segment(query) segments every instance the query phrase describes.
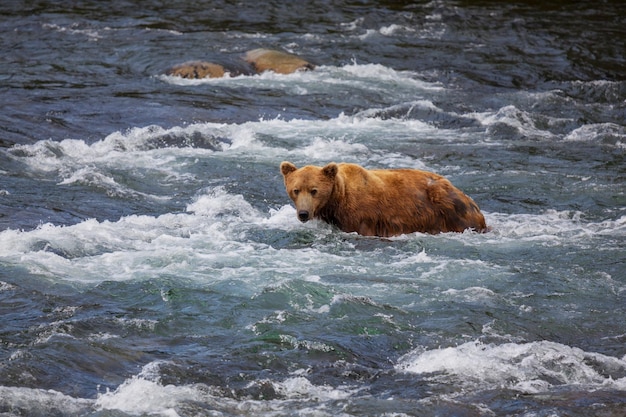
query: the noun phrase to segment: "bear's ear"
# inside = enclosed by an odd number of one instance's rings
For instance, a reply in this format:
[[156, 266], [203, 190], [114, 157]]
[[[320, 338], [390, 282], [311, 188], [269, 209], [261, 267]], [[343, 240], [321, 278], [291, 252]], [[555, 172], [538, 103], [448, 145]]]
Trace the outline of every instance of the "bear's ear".
[[326, 166], [322, 168], [322, 171], [324, 175], [331, 179], [334, 179], [338, 171], [338, 165], [333, 162], [326, 165]]
[[283, 161], [280, 165], [280, 169], [283, 176], [286, 176], [291, 173], [297, 170], [297, 167], [292, 163], [287, 161]]

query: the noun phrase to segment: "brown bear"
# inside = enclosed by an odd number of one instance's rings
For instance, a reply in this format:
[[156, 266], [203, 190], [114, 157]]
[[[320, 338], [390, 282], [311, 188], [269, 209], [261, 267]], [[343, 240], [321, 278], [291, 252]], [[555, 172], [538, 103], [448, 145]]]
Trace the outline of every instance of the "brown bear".
[[226, 63], [220, 64], [203, 61], [190, 61], [173, 67], [167, 70], [165, 74], [190, 79], [215, 78], [221, 78], [227, 73], [235, 76], [243, 74], [255, 74], [270, 71], [281, 74], [290, 74], [297, 71], [309, 70], [314, 69], [315, 66], [309, 62], [295, 55], [280, 51], [262, 48], [249, 51], [240, 59], [236, 61], [225, 59]]
[[444, 232], [461, 232], [470, 229], [480, 232], [488, 231], [484, 217], [475, 202], [443, 177], [430, 172], [413, 169], [392, 169], [368, 170], [358, 165], [349, 163], [330, 163], [323, 167], [309, 165], [298, 169], [292, 162], [283, 161], [280, 166], [287, 193], [295, 204], [298, 219], [303, 222], [318, 218], [346, 232], [356, 232], [361, 235], [386, 237], [415, 232], [434, 234]]

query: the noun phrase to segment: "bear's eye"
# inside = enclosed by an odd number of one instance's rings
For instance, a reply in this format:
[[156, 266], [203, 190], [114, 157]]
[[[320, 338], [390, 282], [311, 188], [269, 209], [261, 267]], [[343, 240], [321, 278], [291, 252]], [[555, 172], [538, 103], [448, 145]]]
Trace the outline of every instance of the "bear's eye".
[[299, 194], [300, 190], [298, 189], [294, 189], [293, 192], [293, 194], [297, 196]]
[[316, 189], [312, 189], [311, 191], [311, 195], [314, 196], [316, 195], [318, 190]]

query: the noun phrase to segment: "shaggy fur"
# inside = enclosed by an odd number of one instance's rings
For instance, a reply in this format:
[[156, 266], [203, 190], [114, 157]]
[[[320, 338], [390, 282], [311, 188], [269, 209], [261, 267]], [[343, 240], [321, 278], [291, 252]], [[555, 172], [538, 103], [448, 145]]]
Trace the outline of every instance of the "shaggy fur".
[[316, 217], [346, 232], [356, 232], [362, 235], [386, 237], [415, 232], [431, 233], [452, 232], [462, 232], [468, 229], [483, 232], [487, 230], [485, 220], [476, 203], [442, 176], [429, 172], [411, 169], [368, 170], [356, 164], [342, 163], [330, 163], [323, 167], [309, 165], [298, 169], [293, 163], [285, 161], [280, 166], [287, 192], [295, 204], [298, 217], [303, 223]]

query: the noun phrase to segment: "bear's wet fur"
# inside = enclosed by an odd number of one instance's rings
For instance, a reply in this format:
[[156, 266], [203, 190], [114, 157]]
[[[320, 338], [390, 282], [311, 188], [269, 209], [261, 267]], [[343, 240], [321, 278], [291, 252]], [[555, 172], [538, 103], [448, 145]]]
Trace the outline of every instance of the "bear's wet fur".
[[335, 226], [345, 232], [356, 232], [361, 235], [387, 237], [416, 232], [435, 234], [449, 232], [462, 232], [468, 229], [483, 232], [488, 230], [484, 217], [476, 203], [442, 176], [430, 172], [414, 169], [389, 169], [369, 170], [352, 163], [330, 163], [323, 167], [309, 165], [298, 169], [292, 162], [283, 161], [280, 166], [287, 193], [295, 204], [298, 219], [303, 222], [317, 218]]

